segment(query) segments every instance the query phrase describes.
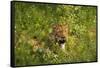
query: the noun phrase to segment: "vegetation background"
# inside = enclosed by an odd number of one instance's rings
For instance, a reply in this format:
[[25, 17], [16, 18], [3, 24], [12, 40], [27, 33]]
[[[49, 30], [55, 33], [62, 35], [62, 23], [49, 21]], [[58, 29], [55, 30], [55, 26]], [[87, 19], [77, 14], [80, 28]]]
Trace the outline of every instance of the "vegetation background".
[[[96, 9], [98, 9], [94, 6], [85, 6], [67, 5], [50, 4], [36, 3], [32, 3], [18, 2], [14, 2], [13, 7], [14, 5], [15, 13], [15, 17], [14, 15], [15, 20], [16, 21], [12, 23], [15, 23], [15, 44], [14, 48], [15, 56], [15, 65], [18, 66], [34, 65], [47, 64], [53, 64], [68, 63], [87, 62], [92, 62], [97, 61], [96, 44]], [[52, 31], [52, 24], [57, 24], [59, 23], [65, 23], [69, 24], [69, 32], [68, 41], [66, 45], [66, 49], [64, 53], [58, 46], [56, 46], [53, 42], [53, 44], [48, 40], [49, 38], [49, 36]]]

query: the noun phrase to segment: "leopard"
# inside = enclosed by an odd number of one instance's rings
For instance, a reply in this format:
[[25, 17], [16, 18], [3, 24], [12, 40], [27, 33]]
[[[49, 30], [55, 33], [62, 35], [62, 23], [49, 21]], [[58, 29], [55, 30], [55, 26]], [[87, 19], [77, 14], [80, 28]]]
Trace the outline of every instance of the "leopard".
[[53, 24], [52, 26], [52, 30], [51, 34], [52, 42], [53, 40], [55, 44], [58, 44], [61, 48], [61, 49], [65, 50], [65, 46], [68, 41], [68, 36], [69, 30], [68, 32], [69, 27], [68, 29], [68, 24]]

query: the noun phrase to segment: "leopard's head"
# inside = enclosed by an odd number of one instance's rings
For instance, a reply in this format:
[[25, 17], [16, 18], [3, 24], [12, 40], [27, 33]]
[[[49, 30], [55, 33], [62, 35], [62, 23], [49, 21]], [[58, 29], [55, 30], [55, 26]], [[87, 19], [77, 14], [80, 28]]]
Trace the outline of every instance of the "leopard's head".
[[53, 27], [53, 34], [55, 38], [55, 42], [56, 42], [63, 48], [64, 48], [66, 41], [67, 43], [68, 37], [68, 25], [66, 24], [55, 24]]

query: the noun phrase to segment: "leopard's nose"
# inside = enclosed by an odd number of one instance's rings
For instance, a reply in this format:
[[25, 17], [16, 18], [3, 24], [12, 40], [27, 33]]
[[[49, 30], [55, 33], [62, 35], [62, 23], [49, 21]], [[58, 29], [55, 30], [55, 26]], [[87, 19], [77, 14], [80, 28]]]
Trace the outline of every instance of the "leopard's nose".
[[61, 37], [61, 39], [59, 41], [60, 44], [65, 43], [66, 40], [65, 37]]
[[60, 44], [65, 43], [66, 40], [63, 39], [58, 41]]

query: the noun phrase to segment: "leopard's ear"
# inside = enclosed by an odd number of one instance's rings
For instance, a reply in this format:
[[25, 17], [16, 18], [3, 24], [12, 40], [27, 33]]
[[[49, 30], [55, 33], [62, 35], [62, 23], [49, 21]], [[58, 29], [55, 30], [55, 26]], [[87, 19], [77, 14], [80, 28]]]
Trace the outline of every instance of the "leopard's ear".
[[62, 25], [67, 28], [69, 27], [68, 23], [63, 23]]

